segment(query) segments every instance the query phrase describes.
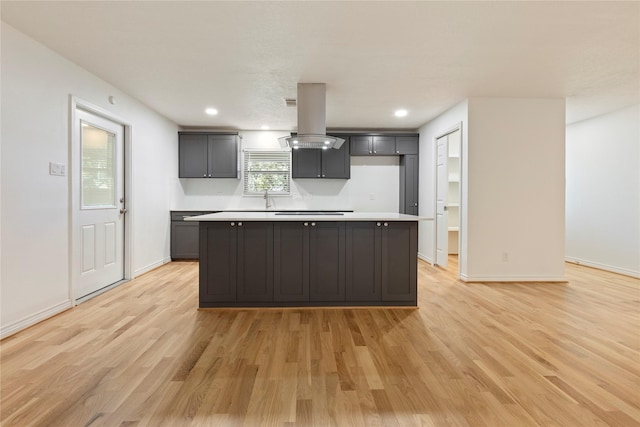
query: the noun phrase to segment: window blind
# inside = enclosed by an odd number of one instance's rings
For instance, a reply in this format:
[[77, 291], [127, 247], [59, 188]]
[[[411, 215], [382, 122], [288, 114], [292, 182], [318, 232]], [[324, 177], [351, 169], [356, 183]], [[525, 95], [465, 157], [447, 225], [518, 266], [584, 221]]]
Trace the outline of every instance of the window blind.
[[252, 150], [244, 149], [243, 175], [244, 195], [254, 195], [263, 194], [267, 190], [270, 194], [281, 195], [290, 195], [291, 157], [290, 151], [276, 151]]

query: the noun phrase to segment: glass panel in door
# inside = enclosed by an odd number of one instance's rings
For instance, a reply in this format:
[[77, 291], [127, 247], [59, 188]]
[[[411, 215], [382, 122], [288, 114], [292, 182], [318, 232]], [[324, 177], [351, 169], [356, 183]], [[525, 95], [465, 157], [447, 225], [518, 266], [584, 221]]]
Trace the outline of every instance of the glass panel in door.
[[82, 122], [81, 127], [81, 209], [90, 209], [110, 207], [116, 208], [116, 157], [115, 143], [116, 135], [87, 123]]

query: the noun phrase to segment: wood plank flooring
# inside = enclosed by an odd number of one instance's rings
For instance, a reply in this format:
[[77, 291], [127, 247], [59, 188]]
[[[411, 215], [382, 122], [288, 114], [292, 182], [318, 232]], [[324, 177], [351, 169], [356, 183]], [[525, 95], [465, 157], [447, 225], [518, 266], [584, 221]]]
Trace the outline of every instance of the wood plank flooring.
[[640, 280], [567, 263], [568, 283], [464, 284], [448, 272], [419, 261], [419, 309], [317, 309], [197, 310], [197, 262], [170, 263], [131, 282], [0, 342], [1, 392], [0, 421], [3, 426], [608, 426], [640, 426]]

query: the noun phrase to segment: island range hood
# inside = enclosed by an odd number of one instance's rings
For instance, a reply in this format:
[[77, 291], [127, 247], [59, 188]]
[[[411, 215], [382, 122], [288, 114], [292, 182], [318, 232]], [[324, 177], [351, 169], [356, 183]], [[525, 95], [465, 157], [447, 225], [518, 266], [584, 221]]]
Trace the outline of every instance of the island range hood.
[[280, 137], [279, 142], [283, 148], [288, 147], [295, 149], [327, 149], [331, 148], [338, 149], [343, 145], [344, 139], [339, 138], [326, 135], [326, 85], [323, 83], [298, 83], [297, 88], [297, 107], [298, 129], [296, 136]]

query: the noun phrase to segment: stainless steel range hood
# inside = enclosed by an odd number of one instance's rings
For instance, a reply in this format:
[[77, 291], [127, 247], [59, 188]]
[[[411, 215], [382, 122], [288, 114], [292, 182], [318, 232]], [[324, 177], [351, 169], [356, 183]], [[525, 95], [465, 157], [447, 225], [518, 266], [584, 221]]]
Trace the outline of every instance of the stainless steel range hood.
[[298, 130], [297, 135], [279, 138], [279, 141], [282, 147], [290, 147], [293, 149], [301, 149], [305, 148], [318, 149], [340, 148], [344, 142], [344, 139], [339, 138], [326, 135], [326, 85], [323, 83], [298, 83], [297, 88], [297, 102]]

